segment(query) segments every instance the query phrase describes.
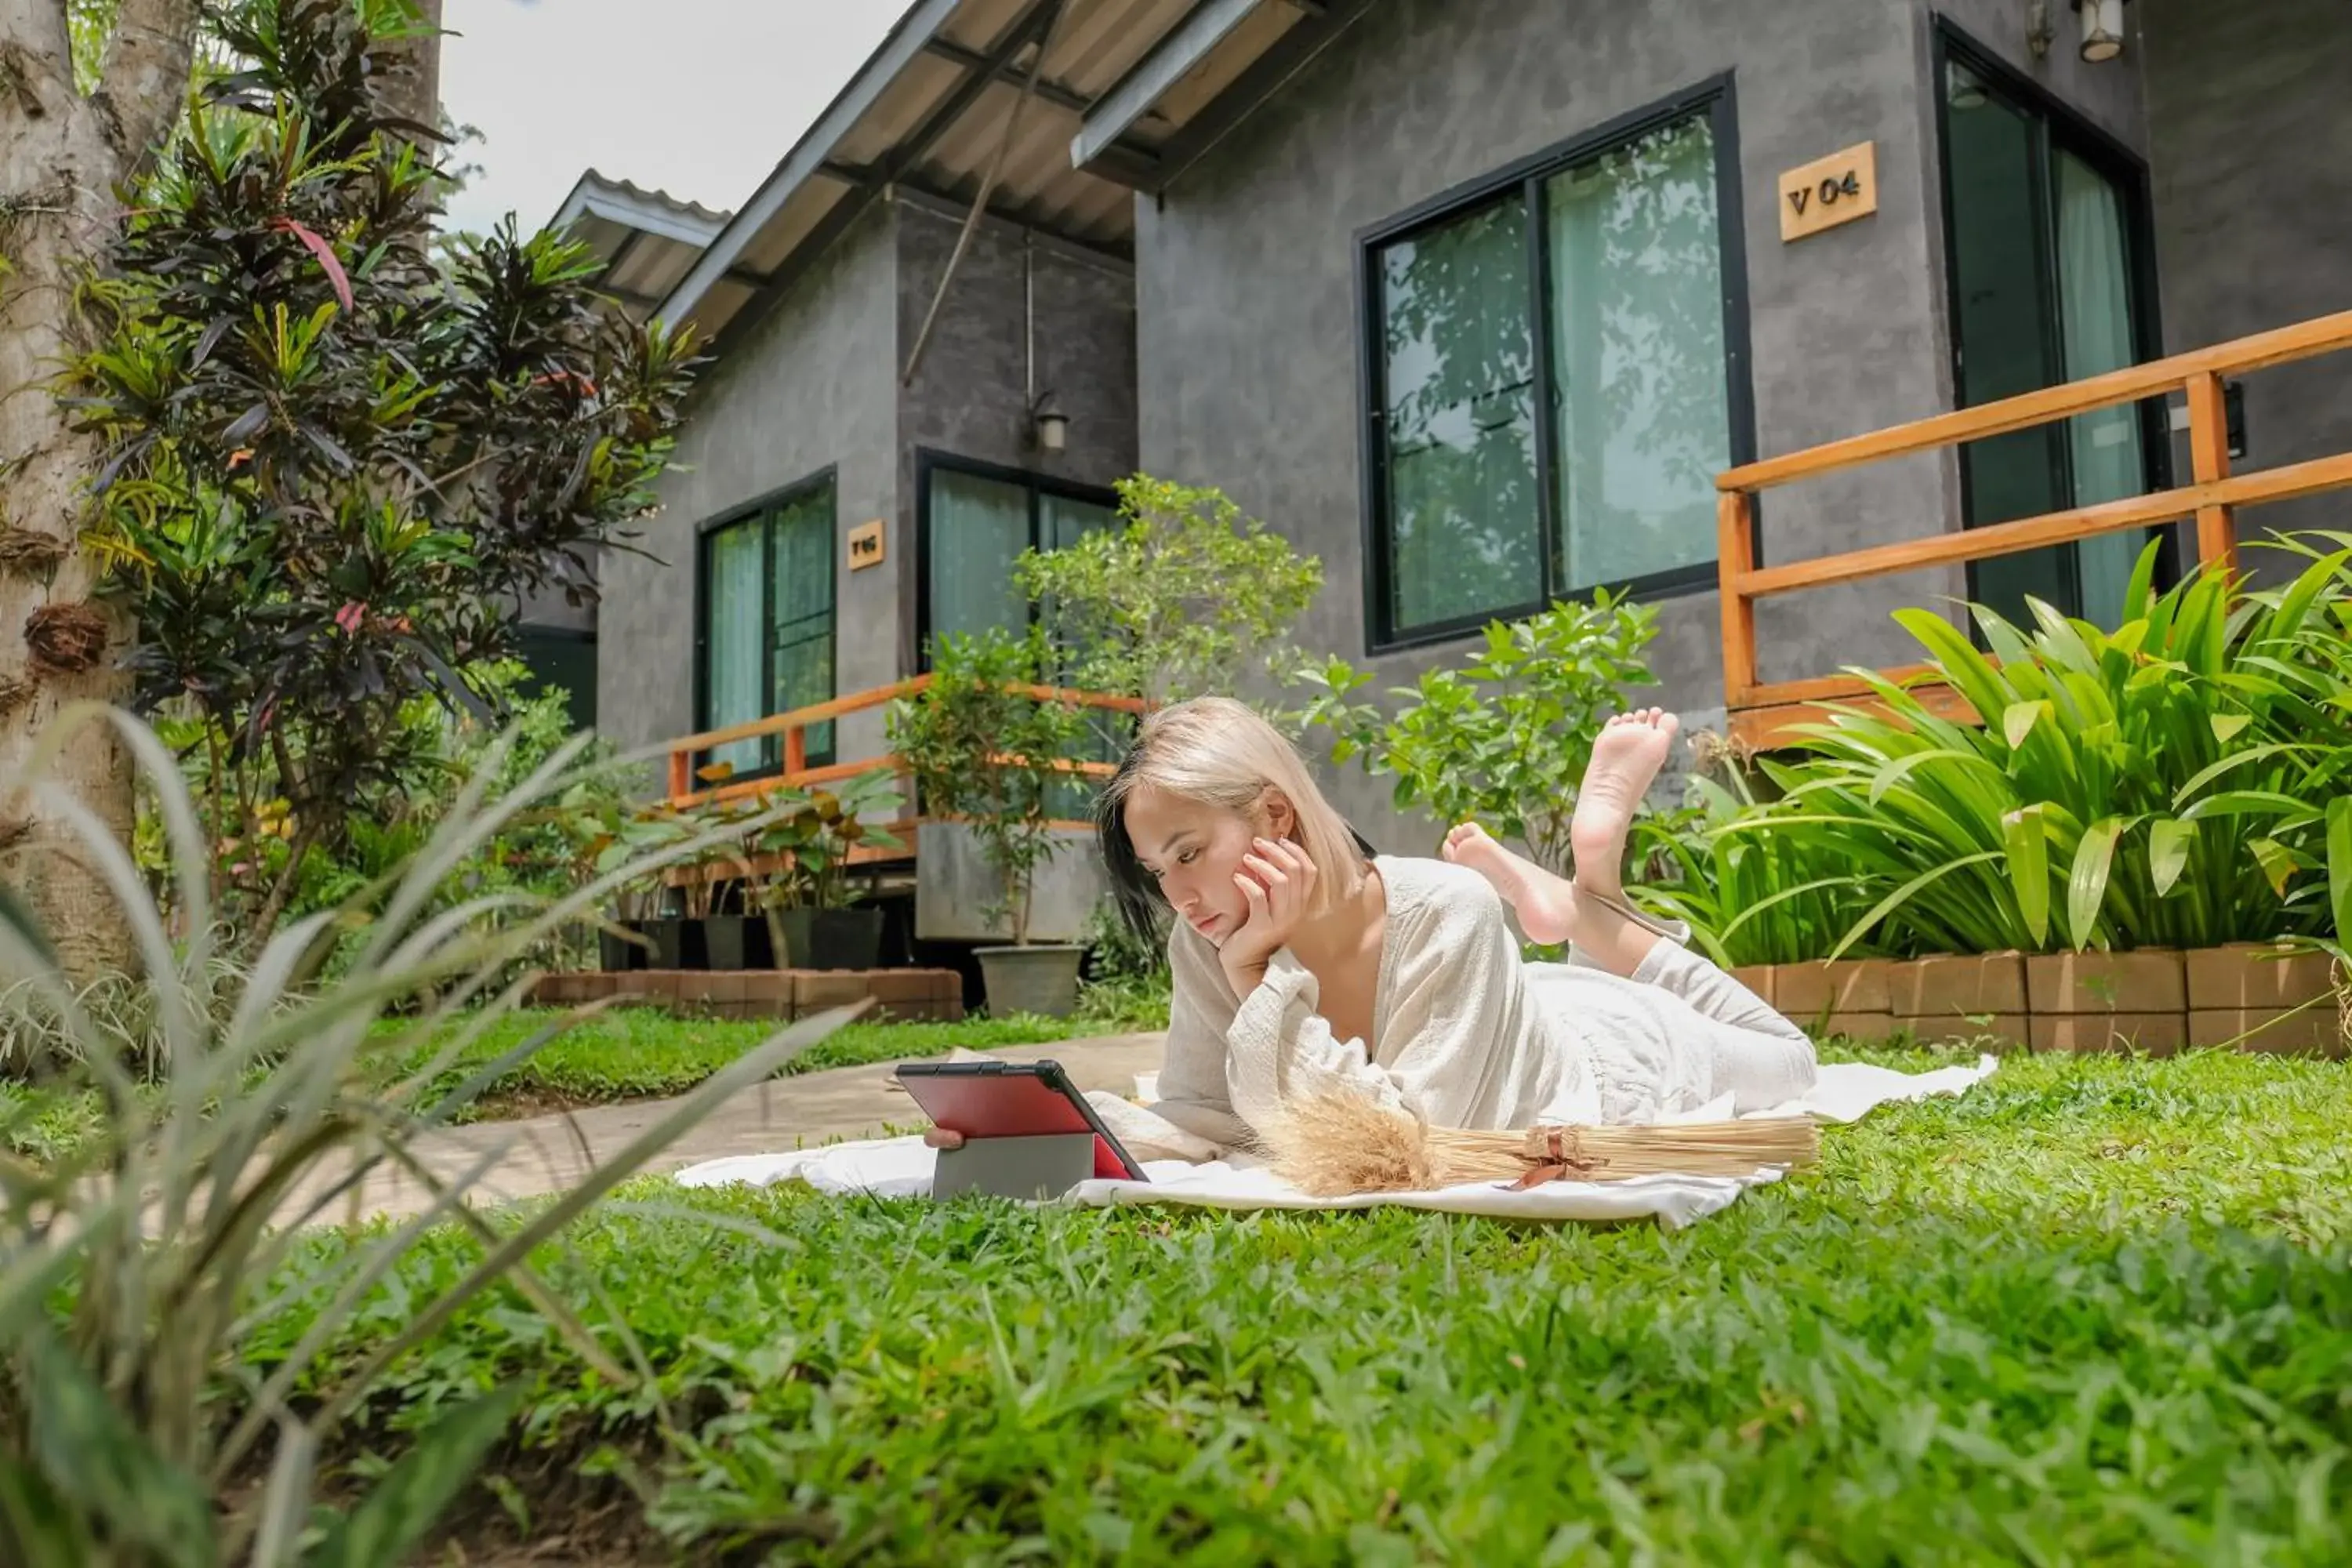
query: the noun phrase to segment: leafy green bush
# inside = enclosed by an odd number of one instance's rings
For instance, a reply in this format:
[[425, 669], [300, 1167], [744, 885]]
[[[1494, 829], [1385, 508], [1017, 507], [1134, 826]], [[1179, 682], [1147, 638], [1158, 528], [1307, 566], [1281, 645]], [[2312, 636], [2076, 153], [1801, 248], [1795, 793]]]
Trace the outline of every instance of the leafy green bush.
[[[41, 1092], [0, 1099], [0, 1150], [19, 1144], [19, 1119], [40, 1119], [87, 1091], [103, 1100], [105, 1117], [40, 1163], [0, 1156], [0, 1562], [195, 1568], [227, 1563], [383, 1568], [402, 1560], [505, 1428], [516, 1405], [509, 1393], [469, 1403], [435, 1426], [344, 1514], [318, 1508], [313, 1490], [318, 1445], [400, 1358], [493, 1289], [531, 1304], [599, 1374], [634, 1384], [643, 1356], [614, 1353], [553, 1293], [530, 1259], [565, 1226], [737, 1089], [762, 1079], [839, 1026], [845, 1012], [805, 1021], [725, 1066], [572, 1193], [515, 1222], [495, 1221], [474, 1207], [481, 1177], [515, 1149], [510, 1134], [467, 1173], [436, 1174], [414, 1150], [418, 1136], [450, 1123], [564, 1029], [560, 1017], [452, 1083], [448, 1071], [522, 994], [502, 980], [534, 942], [595, 907], [627, 867], [548, 903], [498, 891], [448, 900], [445, 879], [569, 784], [579, 745], [561, 750], [512, 791], [492, 791], [506, 754], [497, 747], [403, 872], [339, 907], [287, 924], [243, 971], [220, 967], [209, 895], [213, 850], [175, 761], [152, 731], [126, 716], [72, 710], [58, 724], [113, 723], [152, 792], [169, 838], [175, 910], [157, 907], [127, 850], [58, 786], [33, 776], [0, 779], [0, 793], [31, 792], [77, 826], [82, 852], [115, 890], [142, 963], [162, 1044], [152, 1063], [125, 1057], [121, 1034], [88, 1016], [43, 933], [0, 887], [0, 990], [19, 1002], [28, 994], [62, 1037]], [[432, 1226], [455, 1226], [474, 1256], [458, 1279], [411, 1300], [406, 1321], [328, 1384], [296, 1389], [297, 1377]], [[436, 1198], [426, 1214], [333, 1256], [310, 1249], [301, 1228], [334, 1215], [369, 1179], [420, 1182]], [[315, 1292], [310, 1328], [281, 1373], [256, 1378], [225, 1403], [213, 1379], [279, 1310], [288, 1290]], [[294, 985], [337, 931], [355, 932], [360, 948], [341, 981], [299, 994]], [[414, 1065], [390, 1084], [373, 1070], [386, 1054]], [[53, 731], [37, 755], [55, 755], [68, 737]]]
[[[511, 790], [573, 741], [564, 692], [555, 688], [522, 695], [532, 677], [520, 663], [500, 660], [467, 671], [468, 683], [509, 718], [504, 731], [427, 695], [401, 703], [383, 744], [389, 776], [342, 803], [339, 822], [299, 846], [275, 763], [267, 751], [240, 768], [237, 793], [219, 793], [212, 760], [235, 742], [203, 714], [159, 717], [155, 730], [175, 753], [215, 851], [210, 894], [215, 915], [249, 948], [259, 904], [282, 885], [289, 919], [335, 908], [408, 864], [452, 809], [467, 783], [496, 756], [492, 791]], [[583, 746], [563, 796], [525, 815], [446, 877], [437, 896], [442, 904], [497, 891], [555, 898], [593, 872], [594, 855], [583, 852], [614, 817], [630, 810], [647, 786], [641, 768], [618, 763], [608, 745], [591, 740]], [[174, 888], [164, 824], [151, 788], [142, 793], [137, 837], [140, 864], [167, 910], [174, 910]], [[593, 953], [594, 931], [586, 924], [551, 933], [527, 961], [549, 968], [575, 967]], [[329, 973], [351, 949], [346, 942], [328, 961]]]
[[1172, 978], [1165, 946], [1140, 940], [1107, 900], [1093, 910], [1084, 942], [1088, 951], [1079, 1005], [1079, 1016], [1088, 1025], [1107, 1032], [1150, 1031], [1168, 1027], [1172, 993]]
[[283, 837], [277, 871], [251, 898], [221, 900], [220, 913], [256, 944], [291, 910], [315, 843], [365, 855], [367, 805], [397, 795], [413, 766], [404, 708], [422, 696], [500, 721], [467, 675], [511, 650], [515, 604], [543, 592], [593, 600], [594, 549], [628, 537], [667, 460], [687, 382], [690, 338], [635, 326], [603, 304], [587, 247], [559, 235], [467, 237], [436, 259], [432, 243], [442, 174], [382, 98], [393, 46], [370, 31], [408, 16], [396, 0], [257, 0], [209, 12], [238, 68], [205, 82], [184, 125], [135, 192], [79, 303], [86, 341], [68, 369], [68, 408], [103, 454], [86, 541], [141, 634], [129, 661], [142, 710], [190, 710], [206, 722], [207, 743], [192, 753], [214, 817], [243, 837]]
[[1022, 637], [992, 627], [976, 637], [943, 637], [934, 643], [932, 681], [919, 696], [893, 703], [888, 721], [891, 750], [914, 778], [924, 815], [954, 818], [970, 827], [1000, 889], [984, 916], [1016, 944], [1027, 942], [1034, 877], [1063, 847], [1054, 824], [1056, 803], [1084, 744], [1086, 726], [1079, 710], [1062, 701], [1038, 699], [1033, 691], [1049, 681], [1059, 652], [1043, 628], [1034, 626]]
[[1738, 962], [1831, 956], [1865, 942], [1898, 953], [2211, 945], [2343, 932], [2352, 909], [2352, 535], [2322, 534], [2287, 542], [2305, 564], [2289, 586], [2234, 597], [2221, 577], [2198, 574], [2160, 596], [2151, 591], [2155, 549], [2142, 556], [2119, 627], [2109, 633], [2036, 604], [2030, 632], [1979, 608], [1988, 655], [1934, 613], [1907, 609], [1896, 616], [1927, 647], [1932, 670], [1988, 720], [1978, 727], [1940, 720], [1911, 691], [1863, 670], [1884, 711], [1848, 711], [1810, 730], [1799, 754], [1761, 764], [1777, 799], [1725, 810], [1681, 848], [1684, 881], [1657, 897], [1706, 929], [1710, 945]]
[[1322, 569], [1215, 489], [1193, 488], [1139, 475], [1118, 482], [1119, 522], [1050, 552], [1028, 552], [1016, 563], [1016, 578], [1064, 651], [1061, 668], [1067, 683], [1088, 690], [1138, 697], [1163, 704], [1205, 694], [1234, 696], [1253, 678], [1280, 679], [1294, 660], [1288, 632], [1322, 587]]
[[1677, 811], [1637, 817], [1633, 835], [1636, 855], [1647, 863], [1646, 874], [1626, 882], [1629, 898], [1653, 911], [1686, 921], [1696, 943], [1723, 966], [1818, 961], [1869, 911], [1864, 886], [1813, 838], [1766, 826], [1777, 818], [1759, 805], [1749, 779], [1735, 771], [1723, 782], [1699, 775], [1690, 782], [1696, 803]]
[[1329, 731], [1337, 762], [1358, 760], [1370, 773], [1392, 776], [1398, 808], [1425, 807], [1445, 829], [1465, 820], [1478, 820], [1500, 839], [1522, 841], [1536, 862], [1563, 874], [1570, 868], [1569, 832], [1577, 794], [1604, 720], [1628, 706], [1628, 689], [1653, 682], [1642, 652], [1657, 634], [1655, 611], [1603, 592], [1589, 605], [1563, 602], [1523, 622], [1488, 626], [1483, 648], [1470, 655], [1463, 668], [1436, 668], [1392, 693], [1402, 704], [1392, 717], [1357, 697], [1372, 678], [1337, 656], [1300, 672], [1299, 679], [1315, 692], [1304, 719]]

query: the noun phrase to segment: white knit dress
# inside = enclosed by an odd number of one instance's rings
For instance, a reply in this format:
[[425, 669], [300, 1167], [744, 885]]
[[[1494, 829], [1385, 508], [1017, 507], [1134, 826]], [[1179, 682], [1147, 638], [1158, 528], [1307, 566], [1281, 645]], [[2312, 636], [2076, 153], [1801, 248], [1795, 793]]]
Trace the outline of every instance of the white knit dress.
[[1497, 893], [1474, 871], [1442, 861], [1382, 856], [1377, 862], [1387, 909], [1370, 1044], [1337, 1038], [1318, 1012], [1318, 980], [1285, 948], [1272, 957], [1263, 984], [1237, 999], [1209, 942], [1180, 922], [1170, 940], [1174, 996], [1156, 1116], [1189, 1137], [1153, 1136], [1146, 1119], [1122, 1115], [1116, 1130], [1160, 1153], [1198, 1158], [1251, 1144], [1251, 1129], [1287, 1099], [1340, 1089], [1416, 1112], [1436, 1125], [1503, 1131], [1543, 1124], [1640, 1123], [1696, 1107], [1728, 1090], [1741, 1110], [1786, 1102], [1811, 1087], [1814, 1052], [1801, 1032], [1701, 956], [1664, 941], [1631, 980], [1580, 964], [1526, 963]]

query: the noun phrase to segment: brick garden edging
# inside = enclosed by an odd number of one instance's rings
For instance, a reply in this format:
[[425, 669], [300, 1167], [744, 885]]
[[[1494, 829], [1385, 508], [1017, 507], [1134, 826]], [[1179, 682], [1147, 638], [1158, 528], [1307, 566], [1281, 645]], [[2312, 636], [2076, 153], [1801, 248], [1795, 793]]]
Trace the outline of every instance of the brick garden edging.
[[1873, 959], [1741, 968], [1733, 974], [1787, 1016], [1813, 1032], [1874, 1042], [1907, 1033], [1924, 1044], [1977, 1042], [1991, 1037], [2033, 1051], [2139, 1050], [2155, 1056], [2232, 1044], [2240, 1050], [2346, 1057], [2347, 1023], [2331, 959], [2324, 955], [2247, 943], [2208, 950], [1948, 956], [1904, 961]]
[[961, 977], [950, 970], [894, 969], [869, 971], [666, 971], [591, 972], [552, 974], [541, 980], [530, 994], [530, 1005], [552, 1007], [576, 1006], [616, 997], [621, 1004], [660, 1007], [682, 1016], [789, 1020], [872, 996], [877, 1005], [868, 1018], [895, 1021], [961, 1022], [965, 1017]]

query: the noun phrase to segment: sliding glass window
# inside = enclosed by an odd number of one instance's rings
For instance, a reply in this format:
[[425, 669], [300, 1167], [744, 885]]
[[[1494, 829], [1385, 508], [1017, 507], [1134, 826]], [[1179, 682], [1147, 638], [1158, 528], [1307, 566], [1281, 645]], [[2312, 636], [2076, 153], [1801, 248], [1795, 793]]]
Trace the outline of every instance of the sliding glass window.
[[1375, 236], [1366, 244], [1370, 389], [1371, 618], [1375, 645], [1441, 638], [1603, 586], [1667, 591], [1711, 583], [1717, 542], [1713, 478], [1743, 450], [1746, 411], [1734, 354], [1737, 240], [1723, 214], [1737, 212], [1727, 95], [1712, 88], [1500, 176], [1482, 190]]
[[1030, 622], [1030, 608], [1014, 580], [1013, 565], [1024, 551], [1062, 549], [1117, 520], [1117, 498], [1112, 492], [1014, 471], [928, 454], [922, 460], [921, 550], [924, 590], [921, 643], [927, 668], [932, 637], [942, 634], [971, 636], [993, 626], [1018, 632]]
[[[2149, 356], [2148, 263], [2142, 169], [2135, 159], [1947, 29], [1941, 29], [1943, 179], [1956, 383], [1961, 406], [1975, 405], [2124, 368]], [[1966, 525], [1979, 527], [2147, 493], [2162, 451], [2158, 409], [2126, 405], [1973, 443], [1961, 450]], [[2133, 570], [2153, 531], [2133, 530], [1971, 563], [1970, 596], [2012, 620], [2030, 622], [2030, 599], [2111, 627], [2118, 622]]]

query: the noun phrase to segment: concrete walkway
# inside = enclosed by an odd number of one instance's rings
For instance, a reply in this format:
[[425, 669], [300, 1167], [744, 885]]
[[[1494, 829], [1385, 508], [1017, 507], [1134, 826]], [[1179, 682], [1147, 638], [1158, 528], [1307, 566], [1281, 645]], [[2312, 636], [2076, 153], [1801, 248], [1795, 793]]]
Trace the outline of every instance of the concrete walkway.
[[[756, 1085], [727, 1100], [642, 1173], [667, 1173], [701, 1161], [726, 1156], [774, 1152], [920, 1127], [926, 1121], [907, 1096], [890, 1086], [894, 1062], [813, 1072]], [[533, 1197], [566, 1189], [667, 1113], [676, 1102], [665, 1100], [590, 1108], [576, 1112], [454, 1128], [420, 1141], [412, 1151], [436, 1179], [454, 1184], [494, 1152], [498, 1158], [476, 1187], [477, 1204]], [[987, 1055], [1012, 1061], [1057, 1060], [1080, 1088], [1133, 1094], [1136, 1075], [1159, 1070], [1165, 1036], [1156, 1033], [992, 1049]], [[434, 1201], [425, 1183], [404, 1173], [374, 1171], [355, 1195], [319, 1217], [324, 1223], [420, 1214]], [[278, 1211], [289, 1220], [310, 1207], [307, 1194], [325, 1190], [336, 1174], [322, 1171]]]

